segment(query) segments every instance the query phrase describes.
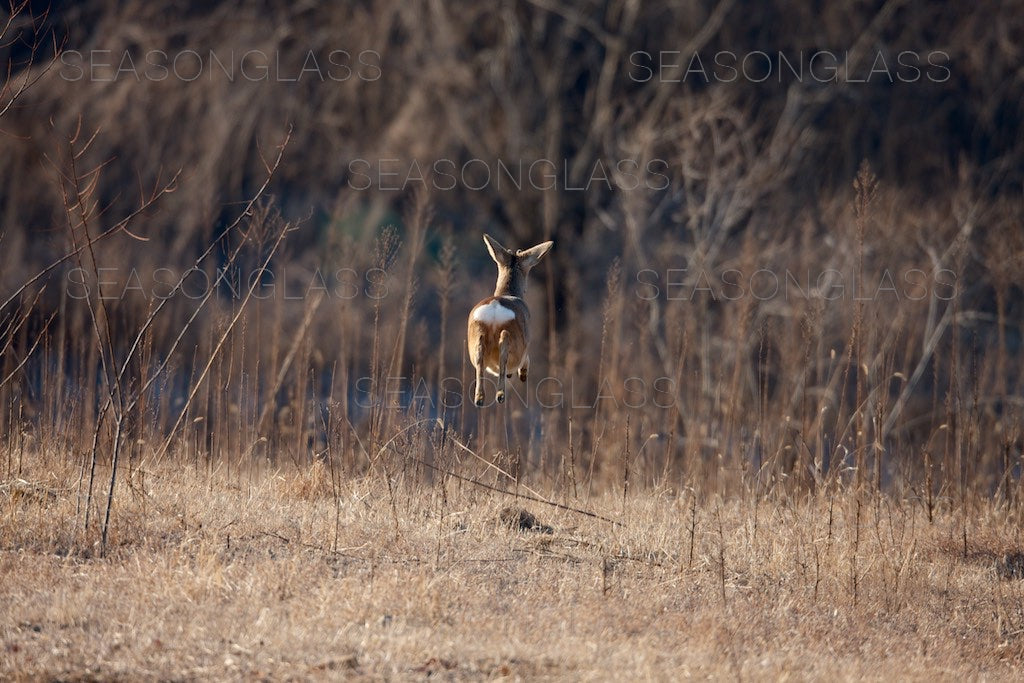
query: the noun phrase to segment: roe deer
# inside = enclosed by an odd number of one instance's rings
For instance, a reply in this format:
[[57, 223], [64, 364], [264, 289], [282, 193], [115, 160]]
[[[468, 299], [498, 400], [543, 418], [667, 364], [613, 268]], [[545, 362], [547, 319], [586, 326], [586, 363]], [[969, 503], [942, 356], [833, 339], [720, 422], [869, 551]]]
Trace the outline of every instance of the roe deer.
[[470, 313], [468, 321], [468, 343], [470, 359], [476, 372], [475, 406], [481, 407], [484, 403], [482, 376], [484, 370], [498, 377], [496, 398], [499, 403], [505, 402], [505, 377], [511, 378], [513, 370], [517, 370], [520, 380], [526, 382], [529, 364], [527, 349], [529, 338], [529, 313], [524, 299], [528, 273], [554, 245], [550, 240], [528, 249], [515, 251], [507, 249], [487, 234], [483, 238], [490, 254], [499, 269], [494, 295], [476, 304]]

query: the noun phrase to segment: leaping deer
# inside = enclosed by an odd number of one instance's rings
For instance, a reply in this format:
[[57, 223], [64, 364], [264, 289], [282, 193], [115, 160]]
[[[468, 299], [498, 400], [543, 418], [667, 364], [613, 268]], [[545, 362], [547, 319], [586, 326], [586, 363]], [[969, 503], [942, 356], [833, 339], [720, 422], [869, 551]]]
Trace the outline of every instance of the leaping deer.
[[513, 251], [504, 247], [489, 235], [484, 234], [483, 238], [490, 254], [498, 268], [497, 282], [493, 296], [483, 299], [472, 308], [468, 321], [468, 344], [470, 358], [476, 373], [475, 405], [479, 407], [484, 405], [482, 375], [484, 370], [498, 378], [496, 400], [500, 403], [504, 402], [506, 377], [511, 378], [513, 370], [517, 370], [521, 381], [526, 381], [529, 367], [528, 345], [529, 337], [529, 312], [524, 299], [528, 273], [553, 246], [553, 241], [544, 242], [528, 249]]

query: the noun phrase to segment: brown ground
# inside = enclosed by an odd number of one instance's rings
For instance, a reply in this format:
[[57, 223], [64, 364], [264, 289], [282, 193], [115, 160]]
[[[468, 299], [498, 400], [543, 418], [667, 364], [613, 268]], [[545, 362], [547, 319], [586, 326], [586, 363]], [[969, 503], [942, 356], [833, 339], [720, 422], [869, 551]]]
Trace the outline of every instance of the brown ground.
[[[694, 500], [688, 495], [648, 492], [623, 501], [620, 496], [570, 503], [625, 522], [623, 527], [545, 505], [517, 500], [454, 481], [391, 498], [379, 476], [343, 482], [335, 495], [326, 470], [238, 475], [150, 465], [146, 477], [137, 474], [118, 492], [108, 554], [102, 558], [76, 515], [77, 473], [41, 462], [0, 483], [0, 679], [207, 679], [369, 678], [520, 679], [698, 678], [755, 679], [1012, 679], [1020, 676], [1024, 650], [1024, 584], [999, 562], [1020, 548], [1018, 521], [1007, 511], [978, 504], [965, 521], [959, 513], [944, 513], [929, 524], [925, 510], [915, 502], [865, 498], [859, 510], [852, 494], [832, 499], [823, 496], [805, 500]], [[527, 509], [554, 532], [514, 530], [500, 521], [510, 507]]]

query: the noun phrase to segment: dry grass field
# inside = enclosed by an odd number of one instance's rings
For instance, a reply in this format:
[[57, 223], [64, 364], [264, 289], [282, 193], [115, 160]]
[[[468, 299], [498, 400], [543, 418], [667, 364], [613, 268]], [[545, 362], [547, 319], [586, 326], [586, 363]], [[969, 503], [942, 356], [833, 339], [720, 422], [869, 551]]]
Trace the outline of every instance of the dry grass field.
[[[809, 10], [786, 0], [671, 2], [633, 0], [313, 3], [176, 0], [13, 0], [0, 8], [0, 680], [190, 680], [423, 679], [1024, 680], [1024, 160], [1024, 15], [1012, 4], [838, 0]], [[515, 248], [554, 242], [528, 278], [530, 377], [509, 379], [508, 401], [475, 406], [466, 316], [496, 285], [482, 233]]]
[[[752, 680], [919, 680], [1016, 679], [1024, 656], [1024, 565], [1019, 512], [978, 501], [963, 513], [928, 515], [920, 501], [824, 494], [797, 498], [740, 496], [725, 501], [669, 490], [573, 502], [616, 523], [504, 495], [452, 478], [414, 489], [371, 475], [333, 482], [328, 468], [242, 471], [148, 465], [128, 478], [105, 556], [75, 526], [77, 474], [60, 458], [41, 457], [1, 487], [0, 677], [17, 680], [262, 679], [513, 679], [706, 678]], [[547, 529], [520, 529], [503, 523], [523, 506]]]

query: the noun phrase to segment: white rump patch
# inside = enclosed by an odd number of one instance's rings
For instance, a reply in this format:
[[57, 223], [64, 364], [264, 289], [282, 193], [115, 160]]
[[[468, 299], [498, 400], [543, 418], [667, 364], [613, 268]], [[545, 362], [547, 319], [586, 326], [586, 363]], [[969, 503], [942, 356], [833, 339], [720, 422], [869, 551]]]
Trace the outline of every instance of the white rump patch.
[[473, 319], [479, 322], [490, 325], [500, 325], [512, 321], [515, 317], [515, 312], [511, 309], [504, 306], [497, 300], [494, 300], [489, 303], [476, 309], [473, 315]]

